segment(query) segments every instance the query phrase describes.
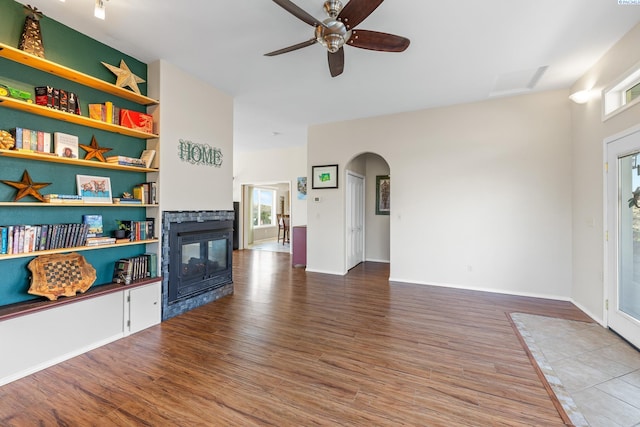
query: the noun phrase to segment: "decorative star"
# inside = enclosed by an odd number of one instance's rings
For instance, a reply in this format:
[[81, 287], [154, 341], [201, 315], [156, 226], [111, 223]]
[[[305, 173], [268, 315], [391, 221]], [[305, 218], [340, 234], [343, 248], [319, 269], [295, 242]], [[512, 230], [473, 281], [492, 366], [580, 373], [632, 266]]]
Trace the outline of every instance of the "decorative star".
[[102, 162], [106, 162], [106, 158], [102, 154], [112, 150], [111, 148], [101, 147], [98, 144], [97, 140], [94, 135], [93, 135], [89, 146], [81, 144], [78, 145], [87, 152], [84, 159], [87, 160], [94, 158]]
[[132, 73], [124, 61], [125, 60], [121, 60], [120, 67], [116, 67], [104, 62], [101, 63], [117, 76], [117, 80], [115, 85], [119, 87], [128, 87], [136, 93], [141, 94], [139, 89], [137, 83], [144, 83], [145, 80]]
[[39, 190], [51, 184], [52, 183], [34, 183], [31, 178], [27, 170], [25, 170], [22, 177], [22, 180], [18, 182], [16, 181], [12, 181], [2, 180], [3, 183], [11, 186], [19, 190], [17, 194], [14, 199], [14, 201], [17, 201], [29, 195], [30, 195], [44, 203], [44, 197], [39, 194]]

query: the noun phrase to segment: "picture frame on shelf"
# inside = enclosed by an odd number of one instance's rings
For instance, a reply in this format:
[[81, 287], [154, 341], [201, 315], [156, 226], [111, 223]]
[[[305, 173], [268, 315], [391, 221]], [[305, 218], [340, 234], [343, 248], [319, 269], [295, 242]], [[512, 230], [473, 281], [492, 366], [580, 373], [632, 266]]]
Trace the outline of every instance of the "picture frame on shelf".
[[334, 165], [330, 165], [312, 166], [312, 189], [334, 189], [338, 188], [338, 165], [336, 164]]
[[390, 215], [390, 175], [376, 175], [376, 208], [375, 215]]
[[65, 158], [78, 159], [79, 151], [79, 140], [77, 136], [63, 133], [59, 132], [54, 132], [54, 149], [57, 156]]
[[77, 194], [80, 195], [85, 203], [97, 203], [112, 204], [112, 196], [110, 178], [106, 177], [85, 175], [76, 175], [77, 187]]

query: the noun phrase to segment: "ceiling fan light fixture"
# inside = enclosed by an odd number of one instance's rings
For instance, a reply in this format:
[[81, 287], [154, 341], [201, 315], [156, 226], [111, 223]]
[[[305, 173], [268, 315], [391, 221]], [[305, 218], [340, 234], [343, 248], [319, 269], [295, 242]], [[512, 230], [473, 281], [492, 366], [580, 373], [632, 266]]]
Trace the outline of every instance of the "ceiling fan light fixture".
[[343, 8], [343, 4], [338, 0], [329, 0], [324, 2], [324, 9], [325, 11], [330, 17], [335, 19]]
[[351, 35], [351, 31], [347, 31], [346, 26], [341, 22], [330, 18], [324, 21], [324, 26], [316, 26], [316, 40], [322, 45], [331, 53], [337, 52], [349, 39]]

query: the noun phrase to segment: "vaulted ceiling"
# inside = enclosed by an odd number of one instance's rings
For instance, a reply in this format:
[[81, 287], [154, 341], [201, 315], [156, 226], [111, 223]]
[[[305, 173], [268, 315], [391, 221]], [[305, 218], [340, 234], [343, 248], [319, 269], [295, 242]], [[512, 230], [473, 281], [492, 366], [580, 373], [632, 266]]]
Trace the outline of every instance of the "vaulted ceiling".
[[[181, 1], [135, 0], [107, 0], [105, 21], [93, 18], [93, 0], [32, 0], [20, 2], [36, 6], [46, 15], [147, 63], [163, 58], [234, 97], [234, 145], [237, 150], [260, 149], [305, 144], [308, 125], [484, 100], [492, 97], [569, 87], [617, 41], [640, 20], [640, 6], [617, 4], [618, 0], [466, 0], [446, 1], [386, 0], [357, 28], [403, 35], [412, 41], [404, 53], [382, 53], [345, 46], [345, 72], [334, 79], [329, 75], [326, 50], [318, 44], [275, 57], [264, 57], [265, 53], [313, 38], [313, 29], [270, 0], [187, 0]], [[293, 0], [297, 5], [321, 21], [326, 18], [322, 0]]]

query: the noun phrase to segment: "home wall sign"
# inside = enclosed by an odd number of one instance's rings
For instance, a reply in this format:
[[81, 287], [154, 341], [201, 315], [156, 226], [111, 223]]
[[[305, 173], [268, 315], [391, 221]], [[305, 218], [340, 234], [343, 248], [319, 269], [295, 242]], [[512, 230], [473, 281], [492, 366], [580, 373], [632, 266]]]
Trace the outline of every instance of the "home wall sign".
[[221, 149], [213, 147], [207, 144], [200, 144], [187, 140], [180, 139], [178, 146], [178, 155], [181, 160], [196, 165], [203, 165], [208, 166], [221, 167], [223, 162], [222, 158], [223, 156]]

